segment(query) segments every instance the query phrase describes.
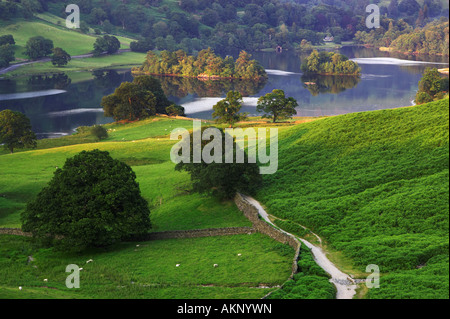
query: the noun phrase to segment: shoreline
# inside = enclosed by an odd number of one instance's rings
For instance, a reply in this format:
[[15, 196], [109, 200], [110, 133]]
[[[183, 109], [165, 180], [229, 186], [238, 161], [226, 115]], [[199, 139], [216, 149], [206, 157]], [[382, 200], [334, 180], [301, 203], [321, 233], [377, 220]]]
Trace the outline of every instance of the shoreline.
[[224, 80], [235, 81], [235, 80], [240, 81], [251, 81], [260, 82], [266, 80], [267, 80], [268, 76], [260, 78], [247, 79], [232, 77], [228, 77], [214, 76], [216, 75], [210, 76], [206, 75], [190, 76], [178, 74], [160, 74], [138, 71], [131, 69], [131, 72], [133, 76], [140, 75], [157, 76], [162, 77], [168, 77], [189, 78], [210, 81]]

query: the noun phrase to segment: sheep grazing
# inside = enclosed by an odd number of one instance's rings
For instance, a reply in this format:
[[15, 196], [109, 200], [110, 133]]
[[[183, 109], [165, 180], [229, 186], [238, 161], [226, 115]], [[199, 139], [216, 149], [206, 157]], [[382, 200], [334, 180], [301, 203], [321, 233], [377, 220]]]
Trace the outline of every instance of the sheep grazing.
[[238, 256], [241, 257], [243, 255], [239, 253]]
[[181, 264], [176, 264], [176, 267], [179, 267], [180, 265]]
[[86, 264], [93, 262], [93, 260], [91, 259], [85, 262], [88, 263]]
[[83, 269], [84, 268], [79, 268], [79, 271], [82, 271]]
[[218, 264], [214, 264], [213, 267], [216, 267], [214, 268], [218, 267]]
[[19, 287], [19, 290], [22, 290], [22, 287]]
[[45, 279], [42, 281], [47, 282], [48, 282], [48, 279]]

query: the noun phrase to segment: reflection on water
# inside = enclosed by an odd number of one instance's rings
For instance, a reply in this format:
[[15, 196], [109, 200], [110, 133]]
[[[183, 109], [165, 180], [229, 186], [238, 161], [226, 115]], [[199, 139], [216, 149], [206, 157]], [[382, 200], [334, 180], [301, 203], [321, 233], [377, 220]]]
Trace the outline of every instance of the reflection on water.
[[18, 93], [4, 94], [0, 94], [0, 101], [13, 100], [24, 99], [35, 98], [45, 96], [54, 95], [59, 94], [67, 92], [63, 90], [50, 89], [52, 90], [48, 90], [29, 92]]
[[[77, 127], [86, 125], [103, 124], [112, 122], [111, 118], [105, 118], [100, 104], [101, 98], [105, 95], [111, 94], [122, 81], [131, 81], [132, 77], [128, 71], [96, 71], [92, 73], [86, 72], [61, 73], [43, 76], [39, 75], [9, 79], [0, 79], [0, 99], [3, 94], [15, 95], [13, 99], [0, 101], [0, 110], [9, 109], [22, 112], [30, 119], [33, 129], [37, 134], [38, 138], [55, 137], [73, 133]], [[77, 79], [76, 84], [72, 79]], [[49, 94], [53, 92], [59, 94]]]
[[166, 95], [170, 97], [172, 101], [177, 102], [181, 99], [189, 95], [194, 95], [200, 97], [221, 97], [230, 91], [239, 91], [244, 96], [249, 96], [257, 94], [266, 85], [266, 81], [236, 80], [203, 80], [195, 78], [174, 77], [158, 76], [157, 78], [161, 81], [162, 87]]
[[[299, 102], [298, 116], [320, 116], [407, 106], [412, 104], [422, 74], [427, 67], [443, 67], [442, 63], [449, 62], [443, 57], [408, 57], [403, 55], [358, 47], [344, 47], [339, 52], [361, 63], [362, 73], [360, 78], [332, 76], [307, 77], [301, 74], [300, 67], [304, 55], [298, 55], [293, 52], [284, 52], [280, 54], [259, 52], [252, 55], [266, 68], [269, 76], [266, 82], [220, 80], [216, 81], [205, 81], [190, 78], [160, 77], [163, 89], [172, 101], [185, 107], [188, 115], [196, 118], [211, 119], [212, 107], [231, 90], [240, 91], [245, 98], [242, 111], [257, 116], [256, 107], [257, 99], [275, 89], [283, 89], [287, 96], [295, 98]], [[87, 72], [57, 73], [45, 76], [33, 76], [10, 79], [0, 79], [0, 110], [9, 109], [20, 111], [30, 118], [33, 128], [39, 137], [56, 136], [71, 133], [79, 126], [109, 123], [113, 119], [104, 117], [100, 104], [102, 97], [111, 94], [122, 82], [134, 80], [129, 70], [113, 71], [109, 70], [97, 70], [91, 73]], [[417, 63], [424, 60], [429, 63]]]
[[446, 65], [447, 63], [434, 62], [420, 61], [414, 61], [395, 58], [379, 57], [375, 58], [355, 58], [351, 60], [359, 64], [363, 64], [384, 65], [388, 65], [407, 66], [411, 66], [423, 64], [432, 64], [436, 65], [440, 64], [442, 65]]
[[360, 77], [356, 76], [341, 76], [333, 75], [329, 76], [319, 75], [307, 75], [305, 74], [301, 76], [301, 80], [304, 84], [304, 87], [307, 88], [311, 95], [316, 96], [320, 94], [327, 93], [338, 94], [348, 89], [355, 88], [360, 81]]

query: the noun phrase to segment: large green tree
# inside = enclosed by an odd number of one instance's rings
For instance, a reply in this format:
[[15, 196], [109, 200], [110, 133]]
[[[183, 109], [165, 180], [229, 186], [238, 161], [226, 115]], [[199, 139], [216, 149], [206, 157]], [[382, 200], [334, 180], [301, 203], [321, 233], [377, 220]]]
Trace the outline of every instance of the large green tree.
[[52, 40], [44, 38], [45, 37], [40, 36], [36, 36], [29, 39], [26, 44], [25, 49], [25, 53], [30, 59], [35, 60], [50, 55], [54, 46]]
[[152, 92], [144, 90], [142, 87], [135, 83], [123, 82], [115, 91], [114, 93], [103, 98], [101, 102], [102, 108], [103, 106], [105, 116], [109, 117], [113, 117], [115, 121], [126, 120], [132, 121], [147, 117], [156, 114], [156, 98]]
[[297, 113], [295, 108], [299, 106], [297, 102], [293, 97], [286, 98], [285, 93], [283, 90], [276, 89], [269, 93], [263, 96], [258, 99], [257, 110], [259, 112], [263, 112], [267, 113], [263, 115], [263, 118], [272, 118], [274, 123], [279, 119], [283, 119], [290, 118]]
[[105, 36], [97, 38], [96, 42], [94, 44], [94, 50], [93, 52], [94, 56], [99, 56], [105, 52], [108, 54], [112, 54], [117, 52], [120, 48], [120, 42], [116, 37], [108, 35], [105, 35]]
[[13, 46], [9, 44], [3, 44], [5, 45], [0, 45], [0, 68], [6, 67], [9, 66], [10, 62], [14, 61], [15, 59], [15, 54]]
[[9, 150], [12, 154], [15, 148], [33, 147], [32, 148], [36, 147], [36, 136], [32, 129], [30, 121], [23, 113], [14, 111], [8, 109], [0, 112], [0, 143], [4, 144], [5, 149]]
[[63, 167], [56, 170], [52, 179], [47, 186], [42, 189], [35, 199], [28, 204], [26, 209], [22, 214], [22, 229], [33, 234], [35, 238], [49, 242], [60, 248], [79, 251], [89, 247], [96, 247], [109, 245], [132, 236], [138, 236], [146, 234], [151, 227], [148, 203], [141, 195], [135, 174], [127, 164], [114, 159], [105, 151], [84, 151], [71, 158], [67, 159]]
[[216, 123], [226, 123], [232, 126], [236, 123], [243, 120], [247, 119], [247, 114], [239, 113], [242, 106], [243, 100], [242, 96], [239, 92], [231, 91], [227, 93], [226, 98], [220, 101], [215, 105], [213, 107], [214, 113], [213, 111], [212, 117], [216, 119]]
[[61, 48], [57, 48], [59, 47], [53, 49], [52, 63], [55, 67], [56, 66], [60, 67], [68, 64], [68, 63], [71, 59], [71, 57], [66, 51]]
[[0, 36], [0, 46], [6, 44], [15, 45], [15, 41], [13, 35], [7, 34], [9, 35], [4, 35]]
[[[139, 76], [134, 78], [133, 82], [124, 82], [116, 89], [114, 93], [103, 98], [101, 104], [104, 109], [105, 116], [112, 117], [117, 121], [124, 120], [128, 120], [132, 121], [154, 115], [157, 113], [166, 113], [166, 108], [172, 104], [165, 95], [160, 83], [157, 79], [149, 76]], [[180, 112], [185, 110], [180, 107]]]
[[[230, 199], [234, 197], [237, 192], [241, 192], [251, 194], [261, 185], [262, 180], [259, 168], [256, 163], [249, 163], [249, 159], [247, 153], [242, 150], [244, 157], [243, 163], [238, 163], [236, 155], [240, 149], [234, 139], [232, 152], [233, 163], [226, 163], [226, 152], [227, 138], [233, 138], [222, 131], [224, 130], [217, 129], [220, 133], [220, 139], [219, 143], [222, 153], [218, 157], [221, 161], [213, 161], [207, 164], [202, 157], [201, 163], [194, 163], [194, 157], [193, 152], [190, 152], [190, 158], [189, 163], [180, 162], [176, 165], [175, 169], [179, 171], [186, 171], [190, 174], [193, 185], [193, 191], [200, 193], [210, 193], [222, 199]], [[194, 140], [194, 133], [190, 133], [190, 151], [197, 147], [198, 142]], [[201, 145], [202, 154], [210, 142], [202, 140]], [[215, 152], [220, 150], [210, 151], [211, 156], [216, 156]], [[202, 127], [202, 136], [207, 128]]]

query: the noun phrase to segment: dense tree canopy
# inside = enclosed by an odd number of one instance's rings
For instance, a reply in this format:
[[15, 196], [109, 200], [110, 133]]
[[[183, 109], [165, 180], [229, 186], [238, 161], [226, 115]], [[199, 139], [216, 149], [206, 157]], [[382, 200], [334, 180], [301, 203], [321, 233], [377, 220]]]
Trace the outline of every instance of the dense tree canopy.
[[[249, 163], [248, 155], [244, 152], [244, 163], [238, 163], [236, 159], [237, 147], [240, 147], [233, 140], [233, 163], [226, 163], [225, 159], [226, 139], [227, 134], [218, 129], [221, 133], [220, 137], [215, 137], [220, 139], [219, 145], [221, 146], [222, 154], [219, 155], [220, 162], [213, 161], [212, 163], [207, 163], [202, 159], [202, 163], [193, 163], [193, 151], [190, 155], [190, 163], [185, 163], [181, 162], [176, 165], [175, 169], [180, 171], [182, 170], [186, 171], [190, 174], [193, 185], [193, 191], [201, 193], [211, 193], [221, 198], [229, 199], [234, 197], [236, 192], [253, 193], [259, 186], [262, 181], [259, 168], [256, 163]], [[208, 141], [201, 140], [201, 148], [202, 152], [207, 147]], [[194, 146], [193, 132], [190, 136], [190, 149], [192, 150]], [[202, 128], [202, 135], [205, 130], [207, 128]], [[218, 151], [214, 148], [213, 152]]]
[[4, 144], [4, 148], [8, 150], [13, 153], [14, 149], [18, 148], [31, 147], [36, 147], [36, 136], [32, 129], [30, 121], [23, 113], [7, 109], [0, 112], [0, 143]]
[[[115, 121], [126, 120], [132, 121], [140, 119], [160, 113], [166, 113], [166, 108], [172, 104], [165, 95], [158, 80], [149, 76], [138, 76], [131, 82], [122, 82], [113, 94], [103, 97], [101, 104], [104, 110], [104, 114], [108, 117], [113, 117]], [[177, 107], [178, 115], [184, 115], [184, 109], [181, 107]]]
[[84, 151], [73, 157], [67, 159], [63, 167], [56, 170], [52, 179], [49, 183], [26, 208], [22, 215], [22, 230], [33, 233], [36, 238], [50, 241], [57, 238], [53, 243], [58, 247], [71, 250], [80, 250], [90, 247], [106, 246], [134, 235], [138, 236], [147, 233], [151, 226], [150, 221], [148, 203], [141, 195], [135, 174], [128, 165], [112, 158], [108, 152], [95, 150]]
[[416, 104], [422, 104], [430, 102], [436, 99], [442, 99], [444, 96], [444, 92], [448, 94], [449, 86], [449, 81], [448, 77], [442, 77], [436, 68], [427, 68], [424, 73], [422, 78], [419, 82], [419, 88], [415, 100]]
[[199, 52], [197, 56], [190, 56], [182, 50], [174, 52], [166, 51], [162, 51], [160, 55], [156, 54], [155, 52], [149, 51], [145, 61], [141, 67], [133, 69], [136, 74], [140, 73], [160, 75], [173, 75], [189, 77], [214, 78], [228, 78], [252, 80], [263, 80], [268, 77], [264, 69], [256, 60], [252, 60], [250, 54], [244, 51], [240, 53], [239, 57], [235, 62], [232, 57], [228, 56], [224, 59], [214, 53], [213, 49], [209, 48]]
[[242, 106], [243, 100], [242, 96], [239, 92], [231, 91], [227, 93], [226, 98], [220, 101], [215, 105], [213, 107], [214, 113], [213, 111], [212, 117], [216, 119], [216, 123], [226, 123], [232, 126], [236, 123], [240, 121], [245, 120], [248, 114], [239, 113]]
[[9, 44], [3, 44], [5, 45], [0, 45], [0, 68], [6, 67], [9, 66], [10, 62], [13, 62], [15, 59], [15, 54], [13, 46]]
[[47, 39], [41, 36], [37, 36], [29, 39], [26, 44], [25, 49], [25, 53], [30, 59], [34, 60], [50, 55], [54, 46], [53, 45], [53, 41], [49, 39]]
[[358, 76], [361, 74], [361, 70], [357, 63], [350, 60], [345, 56], [341, 54], [333, 52], [324, 52], [326, 51], [319, 52], [315, 49], [311, 54], [301, 66], [302, 71], [309, 74], [336, 75], [353, 75]]
[[297, 113], [295, 108], [299, 106], [297, 102], [293, 97], [286, 98], [284, 90], [275, 89], [274, 91], [263, 96], [258, 99], [257, 110], [259, 112], [264, 112], [263, 118], [272, 118], [274, 123], [279, 119], [283, 119], [290, 118]]
[[[173, 1], [169, 4], [160, 0], [73, 0], [80, 8], [83, 15], [81, 26], [83, 32], [89, 32], [89, 27], [111, 34], [132, 34], [138, 40], [130, 48], [144, 52], [153, 49], [174, 51], [181, 49], [190, 53], [196, 53], [207, 46], [223, 54], [229, 54], [239, 50], [253, 51], [281, 46], [288, 49], [297, 48], [303, 39], [315, 45], [322, 44], [326, 35], [332, 35], [336, 42], [351, 41], [357, 33], [369, 34], [366, 40], [377, 41], [388, 31], [389, 21], [394, 21], [394, 25], [405, 24], [412, 27], [421, 26], [440, 16], [448, 16], [448, 7], [443, 4], [441, 0], [391, 0], [387, 1], [351, 0], [291, 0], [287, 1], [273, 0], [254, 0], [250, 1], [238, 0], [187, 0]], [[18, 0], [14, 2], [0, 2], [0, 19], [10, 19], [16, 17], [30, 18], [33, 14], [46, 11], [65, 18], [65, 3], [57, 0]], [[365, 8], [370, 2], [380, 5], [382, 28], [370, 31], [365, 24], [366, 13]]]
[[117, 52], [120, 48], [120, 42], [117, 38], [113, 36], [105, 35], [105, 36], [97, 38], [96, 42], [94, 44], [94, 55], [98, 56], [105, 52], [108, 54], [112, 54]]
[[11, 35], [2, 35], [4, 36], [0, 36], [0, 46], [8, 44], [13, 45], [15, 45], [15, 41], [13, 36]]
[[71, 60], [71, 56], [64, 50], [60, 48], [54, 48], [53, 51], [52, 60], [52, 64], [59, 67], [63, 66], [69, 64], [67, 63]]

